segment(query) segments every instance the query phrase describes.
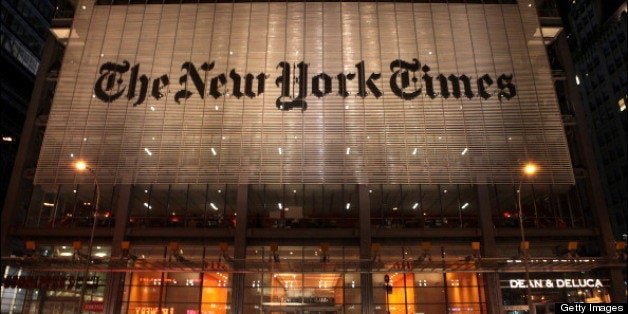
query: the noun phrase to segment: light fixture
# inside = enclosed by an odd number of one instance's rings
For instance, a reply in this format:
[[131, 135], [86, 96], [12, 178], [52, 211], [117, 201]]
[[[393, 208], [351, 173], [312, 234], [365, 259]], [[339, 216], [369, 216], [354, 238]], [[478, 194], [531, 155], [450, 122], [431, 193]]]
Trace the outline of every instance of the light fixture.
[[461, 209], [466, 209], [469, 205], [468, 201], [467, 203], [464, 203], [461, 207]]
[[418, 148], [414, 148], [412, 152], [412, 155], [417, 155], [418, 151]]
[[13, 140], [13, 138], [9, 136], [3, 136], [2, 139], [3, 141], [8, 142], [12, 142]]
[[212, 155], [216, 156], [217, 154], [216, 150], [214, 150], [216, 149], [212, 147], [211, 149], [210, 147], [210, 150], [212, 154]]
[[279, 155], [282, 155], [283, 153], [283, 149], [280, 147], [279, 146], [278, 151]]
[[413, 204], [412, 209], [415, 210], [418, 208], [419, 204], [418, 202], [417, 202]]
[[218, 207], [212, 202], [211, 204], [210, 202], [210, 207], [216, 211], [218, 210]]
[[351, 148], [349, 147], [347, 147], [346, 150], [346, 154], [349, 155], [350, 153]]
[[538, 167], [534, 164], [532, 163], [528, 163], [524, 166], [523, 171], [526, 175], [534, 175], [538, 169]]
[[461, 155], [465, 155], [468, 151], [468, 148], [465, 147], [461, 153]]
[[278, 203], [278, 207], [280, 210], [283, 209], [283, 204], [282, 203]]
[[349, 210], [351, 206], [351, 202], [350, 204], [349, 202], [345, 204], [347, 205], [345, 206], [346, 210]]
[[82, 160], [79, 160], [74, 163], [74, 165], [75, 169], [79, 171], [83, 171], [88, 169], [88, 166], [86, 162]]
[[144, 151], [148, 154], [146, 155], [152, 156], [152, 152], [147, 148], [144, 148]]

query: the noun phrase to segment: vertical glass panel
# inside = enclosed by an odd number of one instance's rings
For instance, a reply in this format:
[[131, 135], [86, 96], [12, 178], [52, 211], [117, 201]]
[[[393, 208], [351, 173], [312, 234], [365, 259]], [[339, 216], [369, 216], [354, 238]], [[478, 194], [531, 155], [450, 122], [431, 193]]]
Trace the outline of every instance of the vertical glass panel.
[[205, 221], [205, 217], [209, 207], [209, 204], [206, 203], [206, 195], [208, 186], [204, 184], [190, 184], [187, 197], [187, 205], [186, 203], [187, 210], [184, 215], [185, 226], [190, 227], [203, 227]]
[[150, 199], [148, 203], [147, 212], [146, 222], [147, 226], [152, 227], [163, 227], [166, 223], [168, 215], [168, 205], [170, 197], [170, 185], [161, 184], [159, 185], [153, 185], [150, 191]]
[[515, 187], [508, 185], [494, 185], [490, 194], [493, 220], [496, 227], [514, 227], [518, 226], [518, 215], [517, 196]]
[[478, 227], [478, 216], [479, 204], [478, 206], [476, 187], [473, 185], [458, 185], [458, 190], [460, 202], [461, 222], [461, 227], [466, 228], [474, 228]]
[[139, 226], [145, 223], [145, 219], [149, 213], [150, 200], [151, 192], [151, 185], [133, 185], [132, 187], [129, 208], [130, 215], [129, 216], [128, 227], [134, 227]]
[[96, 190], [94, 185], [87, 184], [83, 184], [76, 187], [77, 191], [76, 200], [77, 208], [75, 212], [75, 223], [77, 227], [88, 227], [92, 225], [93, 221], [93, 213], [95, 204]]
[[188, 184], [171, 184], [170, 194], [167, 205], [167, 215], [166, 226], [171, 227], [180, 227], [184, 226], [184, 218], [187, 212], [188, 198]]
[[485, 301], [481, 292], [483, 288], [478, 283], [478, 278], [476, 274], [470, 273], [447, 273], [446, 276], [448, 304], [448, 311], [453, 312], [481, 312]]
[[59, 189], [59, 194], [57, 204], [57, 213], [54, 222], [54, 227], [69, 227], [73, 225], [73, 217], [75, 213], [77, 207], [76, 200], [77, 200], [76, 193], [76, 189], [71, 185], [62, 185]]
[[228, 273], [216, 272], [214, 273], [203, 273], [203, 283], [201, 301], [201, 313], [206, 312], [220, 314], [227, 314], [228, 294], [229, 290], [228, 285], [230, 279]]
[[360, 273], [346, 273], [344, 276], [344, 297], [343, 304], [345, 304], [345, 310], [350, 305], [359, 305], [361, 302], [361, 295], [360, 288], [361, 286]]
[[[387, 274], [374, 274], [373, 277], [374, 301], [378, 313], [387, 313], [385, 312], [400, 314], [408, 312], [409, 313], [414, 313], [415, 304], [414, 303], [415, 298], [414, 285], [414, 273], [389, 273]], [[386, 283], [386, 275], [388, 278], [388, 283]], [[388, 290], [385, 286], [388, 285]]]
[[149, 311], [158, 308], [160, 303], [160, 298], [162, 291], [162, 272], [143, 272], [141, 273], [132, 274], [131, 285], [129, 291], [129, 303], [128, 307], [129, 313], [140, 313], [143, 311]]
[[198, 311], [201, 294], [201, 278], [199, 273], [180, 273], [168, 273], [165, 281], [167, 289], [165, 289], [165, 307], [169, 309], [173, 313], [186, 313]]

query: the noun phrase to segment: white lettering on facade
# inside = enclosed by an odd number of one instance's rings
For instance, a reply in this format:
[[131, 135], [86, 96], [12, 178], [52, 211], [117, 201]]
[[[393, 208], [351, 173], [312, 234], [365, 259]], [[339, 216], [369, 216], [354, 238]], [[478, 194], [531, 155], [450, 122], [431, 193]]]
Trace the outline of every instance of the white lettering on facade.
[[598, 288], [603, 287], [603, 282], [599, 279], [585, 278], [587, 279], [534, 279], [527, 281], [524, 279], [508, 279], [510, 289], [521, 289], [530, 287], [531, 288]]

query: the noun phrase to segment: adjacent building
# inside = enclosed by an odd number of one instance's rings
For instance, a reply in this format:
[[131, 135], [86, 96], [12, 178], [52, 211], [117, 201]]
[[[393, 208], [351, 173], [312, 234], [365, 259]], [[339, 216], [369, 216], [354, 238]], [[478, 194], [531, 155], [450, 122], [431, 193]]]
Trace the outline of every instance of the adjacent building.
[[2, 70], [0, 76], [0, 135], [3, 139], [0, 143], [0, 183], [0, 204], [3, 204], [15, 158], [26, 113], [40, 61], [40, 57], [43, 49], [55, 8], [56, 0], [32, 1], [2, 0], [0, 4], [2, 12], [0, 34], [2, 50], [0, 57], [0, 66]]
[[575, 66], [575, 74], [568, 79], [575, 81], [578, 86], [584, 108], [591, 129], [597, 164], [599, 168], [607, 205], [612, 218], [614, 232], [617, 237], [626, 237], [626, 212], [628, 195], [627, 154], [626, 150], [628, 129], [626, 115], [626, 88], [628, 81], [626, 71], [627, 38], [626, 29], [627, 1], [579, 1], [570, 3], [563, 6], [566, 13], [566, 28]]
[[55, 84], [53, 102], [36, 102], [27, 117], [28, 135], [45, 134], [42, 143], [21, 144], [2, 219], [2, 313], [20, 313], [100, 311], [115, 313], [482, 313], [547, 312], [555, 302], [626, 302], [624, 242], [614, 239], [585, 125], [572, 122], [580, 117], [564, 100], [575, 90], [549, 60], [547, 50], [564, 52], [554, 18], [536, 14], [547, 4], [530, 1], [265, 2], [249, 1], [86, 1], [78, 1], [73, 22], [58, 26], [48, 46], [51, 65], [63, 54], [60, 70], [42, 74], [34, 97], [42, 97], [51, 81]]

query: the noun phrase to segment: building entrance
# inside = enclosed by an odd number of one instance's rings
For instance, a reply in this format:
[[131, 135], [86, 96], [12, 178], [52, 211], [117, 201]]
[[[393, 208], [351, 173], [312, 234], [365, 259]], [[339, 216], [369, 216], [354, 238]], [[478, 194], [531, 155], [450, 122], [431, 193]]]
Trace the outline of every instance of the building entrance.
[[308, 306], [301, 307], [279, 306], [270, 306], [264, 308], [263, 311], [264, 314], [338, 314], [343, 313], [342, 308], [338, 307], [306, 307]]

